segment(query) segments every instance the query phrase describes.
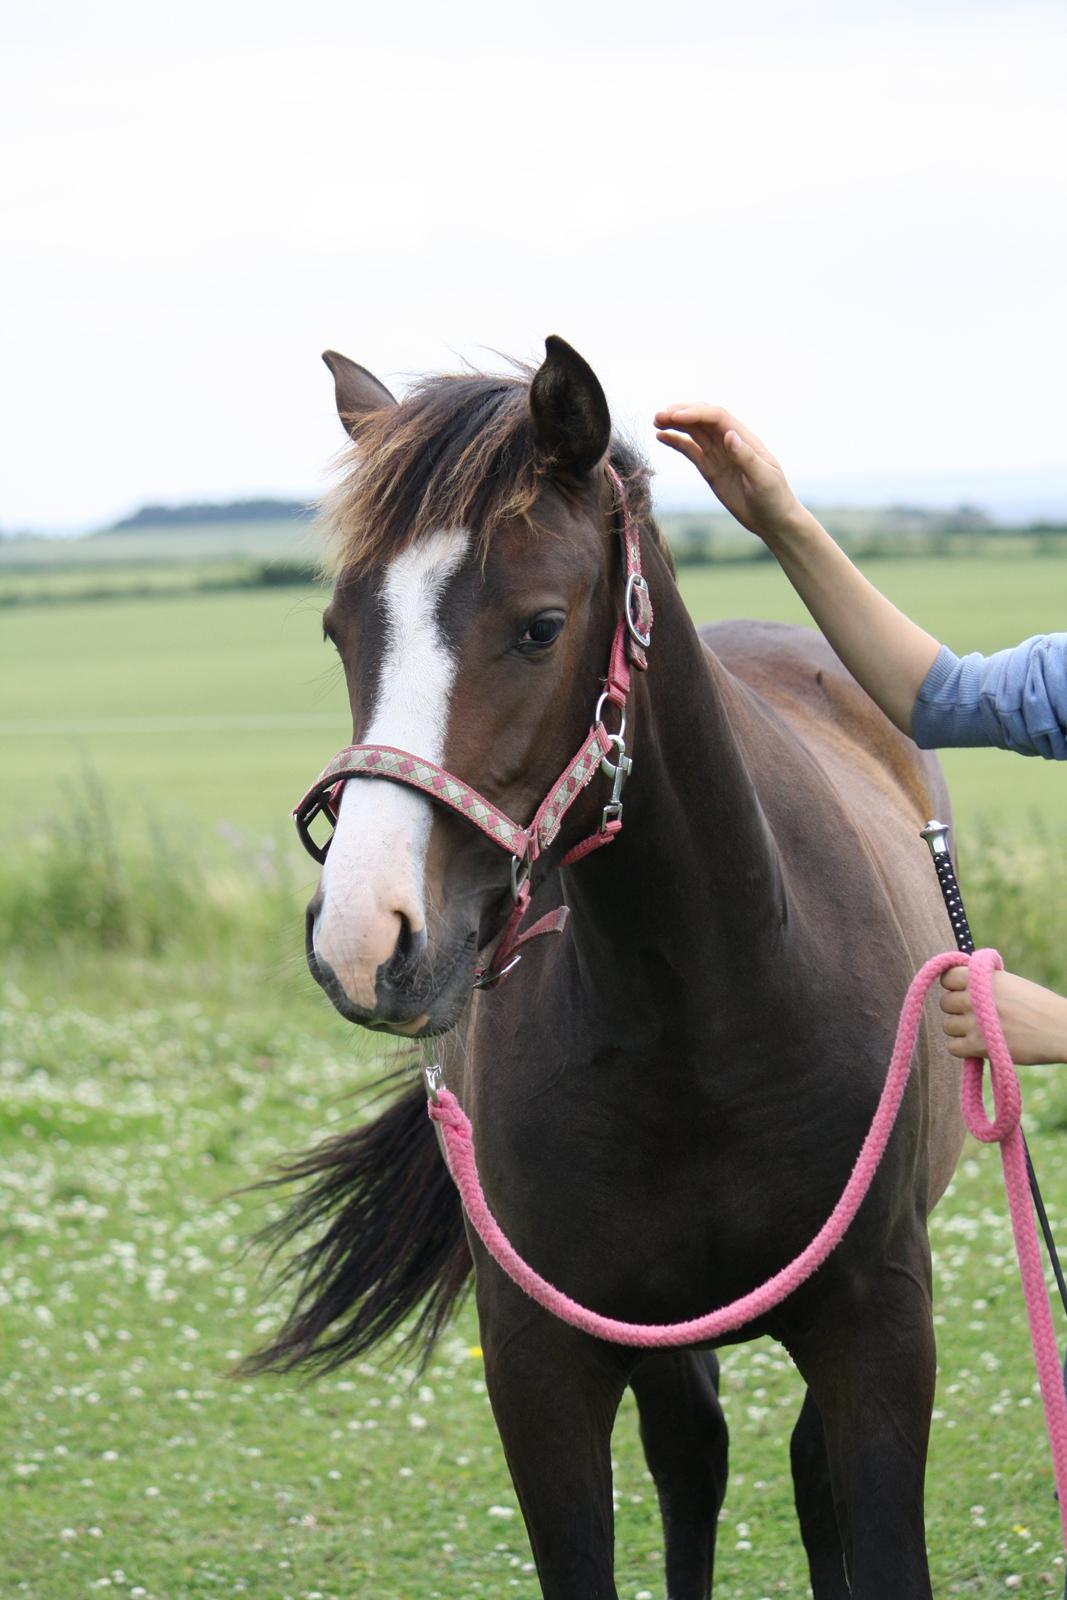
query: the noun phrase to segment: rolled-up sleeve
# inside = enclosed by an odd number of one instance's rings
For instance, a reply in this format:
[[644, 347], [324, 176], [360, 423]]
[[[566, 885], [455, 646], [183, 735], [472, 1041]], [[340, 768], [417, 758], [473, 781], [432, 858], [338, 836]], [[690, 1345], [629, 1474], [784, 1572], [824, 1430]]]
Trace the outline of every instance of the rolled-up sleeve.
[[972, 653], [961, 658], [943, 646], [922, 685], [912, 712], [912, 736], [921, 747], [995, 746], [1023, 754], [1059, 760], [1067, 759], [1067, 632], [1034, 636], [1015, 647], [987, 656]]

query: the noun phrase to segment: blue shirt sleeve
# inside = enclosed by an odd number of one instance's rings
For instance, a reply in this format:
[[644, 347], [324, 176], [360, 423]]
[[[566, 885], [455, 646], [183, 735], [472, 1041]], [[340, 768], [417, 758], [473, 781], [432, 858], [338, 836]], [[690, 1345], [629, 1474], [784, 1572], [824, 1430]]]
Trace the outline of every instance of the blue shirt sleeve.
[[1023, 754], [1059, 760], [1067, 760], [1067, 632], [1035, 636], [987, 658], [975, 653], [960, 658], [943, 645], [922, 685], [912, 712], [912, 736], [920, 747], [995, 746]]

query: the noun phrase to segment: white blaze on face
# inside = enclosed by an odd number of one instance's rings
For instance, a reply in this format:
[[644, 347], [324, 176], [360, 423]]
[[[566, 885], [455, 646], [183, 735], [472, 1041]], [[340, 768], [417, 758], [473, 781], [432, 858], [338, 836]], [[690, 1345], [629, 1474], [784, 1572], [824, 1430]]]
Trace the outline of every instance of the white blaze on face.
[[[423, 886], [425, 859], [433, 818], [433, 802], [414, 789], [382, 779], [357, 779], [345, 783], [337, 825], [322, 873], [322, 903], [313, 932], [314, 952], [330, 966], [353, 1002], [369, 1009], [375, 1007], [375, 972], [393, 954], [405, 918], [413, 934], [425, 928]], [[391, 745], [442, 764], [456, 663], [441, 630], [437, 613], [446, 582], [461, 564], [470, 541], [468, 531], [436, 531], [392, 559], [379, 599], [386, 622], [386, 646], [381, 665], [377, 702], [361, 743]]]

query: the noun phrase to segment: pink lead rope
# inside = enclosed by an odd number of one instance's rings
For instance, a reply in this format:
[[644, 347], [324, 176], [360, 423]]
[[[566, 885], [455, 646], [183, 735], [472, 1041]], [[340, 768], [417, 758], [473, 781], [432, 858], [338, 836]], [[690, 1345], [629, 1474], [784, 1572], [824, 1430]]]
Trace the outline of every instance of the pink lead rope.
[[594, 1337], [623, 1345], [653, 1348], [694, 1344], [733, 1332], [771, 1311], [805, 1282], [838, 1246], [865, 1198], [893, 1128], [910, 1073], [916, 1039], [926, 996], [943, 971], [965, 964], [971, 968], [970, 993], [973, 1010], [988, 1044], [995, 1117], [990, 1121], [983, 1104], [983, 1060], [967, 1059], [961, 1081], [961, 1109], [967, 1129], [982, 1143], [998, 1142], [1052, 1455], [1065, 1548], [1067, 1544], [1067, 1406], [1032, 1210], [1020, 1117], [1022, 1094], [993, 999], [992, 972], [1004, 967], [998, 951], [983, 948], [971, 956], [954, 950], [928, 959], [913, 980], [904, 1001], [886, 1081], [867, 1136], [837, 1204], [813, 1240], [793, 1261], [751, 1292], [700, 1317], [676, 1323], [638, 1324], [600, 1315], [554, 1287], [518, 1255], [489, 1209], [477, 1172], [470, 1122], [453, 1094], [438, 1083], [439, 1069], [431, 1070], [429, 1115], [441, 1128], [448, 1164], [470, 1221], [494, 1260], [530, 1298], [561, 1320]]

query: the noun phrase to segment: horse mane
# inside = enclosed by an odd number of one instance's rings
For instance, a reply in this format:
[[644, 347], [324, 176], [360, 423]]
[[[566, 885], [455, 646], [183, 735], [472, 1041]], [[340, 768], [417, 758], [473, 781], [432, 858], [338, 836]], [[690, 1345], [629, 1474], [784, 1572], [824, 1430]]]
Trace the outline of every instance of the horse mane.
[[[341, 479], [323, 507], [330, 551], [329, 567], [335, 575], [359, 570], [399, 552], [437, 528], [466, 528], [480, 541], [484, 553], [496, 527], [515, 520], [536, 528], [535, 506], [555, 464], [539, 450], [529, 408], [529, 386], [535, 369], [516, 363], [514, 372], [439, 374], [420, 379], [400, 404], [371, 411], [352, 424], [352, 442], [340, 456]], [[632, 514], [648, 526], [666, 551], [651, 518], [650, 468], [630, 442], [613, 432], [608, 459], [625, 484]]]

